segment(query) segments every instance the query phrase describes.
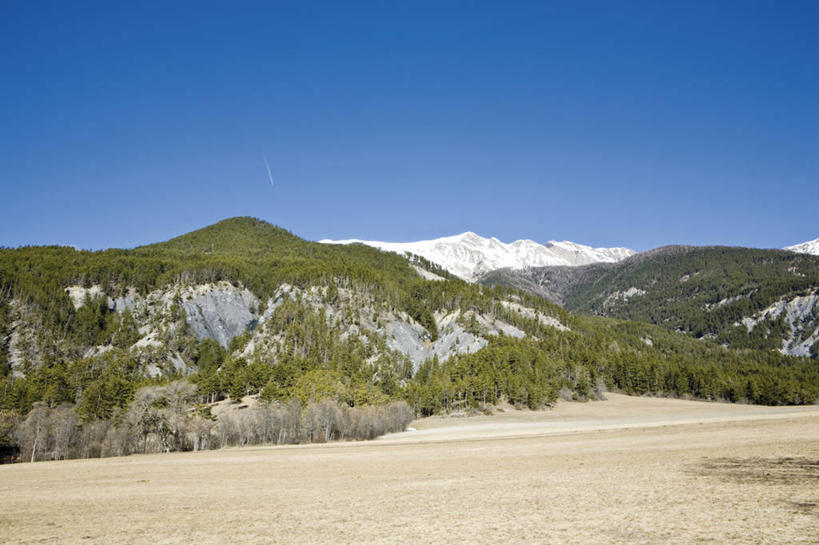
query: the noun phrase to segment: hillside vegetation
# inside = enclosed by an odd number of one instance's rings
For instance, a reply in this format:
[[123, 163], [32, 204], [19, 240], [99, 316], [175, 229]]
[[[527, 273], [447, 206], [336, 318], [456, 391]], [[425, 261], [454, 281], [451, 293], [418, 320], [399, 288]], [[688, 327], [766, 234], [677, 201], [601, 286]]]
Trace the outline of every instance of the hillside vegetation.
[[[27, 247], [0, 251], [0, 444], [30, 460], [205, 448], [257, 442], [293, 442], [366, 437], [403, 427], [410, 417], [445, 411], [488, 410], [499, 401], [535, 408], [553, 403], [559, 396], [582, 400], [598, 397], [606, 390], [771, 404], [809, 404], [819, 399], [819, 370], [813, 361], [768, 351], [732, 350], [642, 323], [573, 315], [544, 299], [508, 288], [476, 286], [456, 279], [421, 258], [406, 258], [359, 245], [337, 246], [308, 242], [270, 224], [250, 218], [233, 218], [166, 242], [132, 249], [90, 252], [58, 247]], [[237, 412], [238, 402], [249, 395], [258, 400], [259, 407]], [[426, 281], [415, 268], [427, 269], [444, 280]], [[232, 400], [225, 412], [213, 412], [221, 400]]]
[[699, 338], [709, 339], [734, 348], [781, 349], [791, 353], [815, 357], [819, 354], [819, 257], [785, 251], [721, 247], [666, 247], [634, 256], [619, 263], [596, 265], [578, 268], [542, 268], [523, 271], [496, 271], [482, 280], [484, 284], [514, 286], [559, 302], [571, 311], [652, 323]]

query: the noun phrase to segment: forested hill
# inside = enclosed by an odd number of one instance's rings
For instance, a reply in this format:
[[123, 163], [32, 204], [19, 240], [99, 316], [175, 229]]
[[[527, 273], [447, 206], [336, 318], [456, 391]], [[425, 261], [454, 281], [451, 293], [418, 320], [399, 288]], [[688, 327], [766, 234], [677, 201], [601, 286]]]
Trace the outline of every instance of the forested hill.
[[700, 338], [710, 339], [736, 348], [783, 349], [791, 354], [816, 357], [819, 347], [819, 257], [779, 250], [762, 250], [745, 248], [672, 246], [661, 248], [634, 256], [615, 264], [594, 265], [576, 269], [548, 267], [523, 271], [496, 271], [482, 279], [483, 284], [514, 286], [559, 302], [572, 311], [653, 323]]
[[186, 254], [191, 253], [213, 255], [219, 254], [262, 258], [291, 253], [302, 249], [307, 245], [305, 241], [286, 230], [257, 219], [248, 217], [237, 217], [224, 220], [214, 224], [163, 242], [137, 247], [135, 251], [149, 254], [153, 252]]
[[[819, 371], [814, 361], [767, 351], [735, 351], [646, 324], [575, 315], [544, 299], [514, 289], [468, 284], [421, 258], [407, 258], [361, 245], [337, 246], [309, 242], [273, 225], [251, 218], [233, 218], [168, 241], [127, 250], [81, 251], [63, 247], [0, 248], [0, 447], [18, 447], [28, 459], [119, 454], [163, 450], [179, 450], [266, 441], [291, 442], [372, 436], [405, 423], [405, 415], [487, 409], [500, 400], [532, 408], [547, 405], [559, 396], [589, 400], [607, 390], [772, 404], [811, 403], [819, 399]], [[251, 395], [262, 412], [212, 412], [225, 405], [234, 407]], [[708, 276], [686, 268], [691, 286]], [[809, 269], [793, 261], [797, 278], [808, 278]]]
[[[168, 241], [128, 250], [79, 251], [69, 247], [27, 247], [0, 250], [0, 296], [38, 305], [48, 320], [66, 321], [72, 307], [65, 288], [99, 286], [101, 292], [109, 296], [122, 295], [131, 288], [142, 294], [182, 282], [190, 284], [224, 281], [240, 283], [260, 298], [269, 297], [283, 282], [301, 286], [328, 283], [333, 277], [362, 282], [390, 297], [408, 304], [413, 287], [424, 284], [406, 258], [360, 245], [342, 247], [308, 242], [280, 228], [253, 218], [240, 217], [229, 219]], [[414, 264], [449, 277], [446, 273], [421, 258], [415, 258]]]

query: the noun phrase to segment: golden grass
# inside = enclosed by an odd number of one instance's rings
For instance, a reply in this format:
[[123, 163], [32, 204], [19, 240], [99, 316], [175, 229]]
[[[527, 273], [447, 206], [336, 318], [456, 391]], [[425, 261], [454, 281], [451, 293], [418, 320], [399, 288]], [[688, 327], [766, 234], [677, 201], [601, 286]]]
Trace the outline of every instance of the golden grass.
[[0, 466], [0, 543], [505, 543], [819, 543], [819, 407], [768, 408], [630, 397], [611, 395], [609, 402], [563, 403], [549, 412], [511, 412], [481, 418], [433, 418], [413, 423], [417, 430], [370, 442], [259, 448]]

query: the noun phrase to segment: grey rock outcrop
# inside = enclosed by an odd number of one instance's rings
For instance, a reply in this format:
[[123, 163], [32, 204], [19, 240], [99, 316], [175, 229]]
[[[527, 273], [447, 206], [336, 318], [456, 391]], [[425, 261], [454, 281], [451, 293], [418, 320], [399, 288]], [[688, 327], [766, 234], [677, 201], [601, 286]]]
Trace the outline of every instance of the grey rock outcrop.
[[790, 330], [790, 335], [782, 340], [781, 352], [786, 355], [809, 357], [813, 356], [813, 347], [819, 340], [819, 294], [814, 293], [807, 295], [794, 297], [789, 299], [781, 299], [775, 303], [751, 317], [745, 317], [734, 325], [743, 324], [750, 333], [758, 324], [767, 319], [775, 319], [785, 313], [785, 322]]
[[254, 328], [258, 320], [256, 312], [258, 308], [258, 300], [249, 290], [221, 285], [214, 286], [199, 286], [181, 302], [186, 313], [187, 322], [193, 334], [200, 340], [208, 338], [215, 340], [222, 346], [226, 348], [232, 339], [250, 329]]

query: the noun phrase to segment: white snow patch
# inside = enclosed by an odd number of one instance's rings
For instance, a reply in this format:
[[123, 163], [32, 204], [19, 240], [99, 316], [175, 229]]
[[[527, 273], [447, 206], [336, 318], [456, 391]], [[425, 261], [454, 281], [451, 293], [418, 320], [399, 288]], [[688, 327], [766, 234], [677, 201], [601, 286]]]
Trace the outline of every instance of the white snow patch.
[[401, 254], [412, 254], [419, 255], [440, 266], [462, 279], [472, 282], [483, 274], [496, 269], [504, 268], [521, 269], [529, 267], [558, 265], [575, 266], [601, 262], [616, 262], [634, 254], [634, 251], [626, 248], [595, 248], [567, 241], [550, 241], [544, 245], [531, 240], [520, 240], [510, 243], [504, 243], [496, 238], [484, 238], [470, 231], [459, 235], [415, 242], [387, 242], [352, 239], [335, 241], [327, 239], [318, 242], [332, 244], [351, 244], [358, 243]]
[[786, 247], [783, 249], [799, 253], [802, 253], [814, 255], [819, 255], [819, 238], [792, 246]]

